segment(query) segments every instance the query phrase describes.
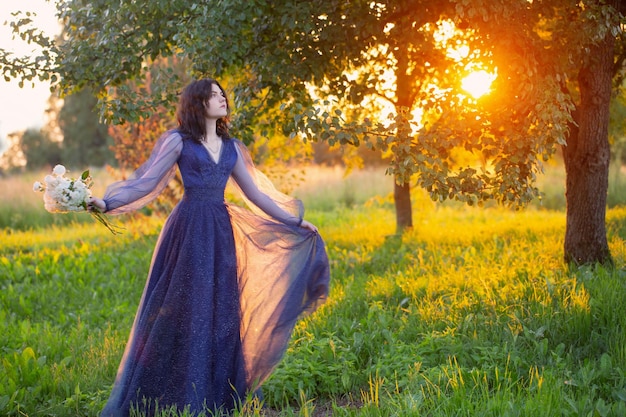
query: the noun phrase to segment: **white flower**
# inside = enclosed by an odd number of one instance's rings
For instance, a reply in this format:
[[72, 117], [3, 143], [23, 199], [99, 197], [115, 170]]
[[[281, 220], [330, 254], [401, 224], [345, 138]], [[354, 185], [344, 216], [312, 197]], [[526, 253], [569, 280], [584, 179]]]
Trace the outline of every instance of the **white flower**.
[[58, 176], [63, 176], [66, 172], [66, 168], [62, 165], [58, 164], [60, 165], [56, 165], [53, 169], [53, 174], [57, 175]]
[[64, 177], [67, 171], [63, 165], [56, 165], [51, 175], [46, 175], [44, 179], [44, 184], [38, 181], [33, 184], [33, 191], [44, 191], [43, 199], [45, 208], [48, 212], [57, 213], [77, 212], [88, 211], [97, 220], [110, 230], [114, 234], [120, 233], [118, 227], [112, 224], [105, 218], [104, 214], [95, 209], [88, 206], [91, 195], [90, 189], [93, 184], [92, 178], [89, 175], [89, 171], [85, 171], [79, 178], [72, 178]]
[[76, 179], [65, 177], [66, 169], [62, 164], [55, 166], [51, 175], [47, 175], [44, 179], [45, 186], [38, 182], [33, 185], [33, 190], [38, 191], [44, 191], [44, 205], [47, 211], [54, 213], [59, 213], [81, 211], [86, 211], [90, 193], [91, 182], [87, 183], [87, 180], [82, 177]]

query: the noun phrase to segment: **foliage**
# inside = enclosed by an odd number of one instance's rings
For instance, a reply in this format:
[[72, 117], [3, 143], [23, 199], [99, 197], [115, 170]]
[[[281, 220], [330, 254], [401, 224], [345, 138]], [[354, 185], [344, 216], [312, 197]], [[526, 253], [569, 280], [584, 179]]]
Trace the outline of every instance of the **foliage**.
[[55, 84], [58, 79], [58, 75], [55, 71], [55, 42], [49, 38], [39, 29], [33, 26], [35, 13], [30, 11], [12, 13], [16, 21], [8, 22], [12, 29], [14, 35], [29, 43], [35, 44], [41, 47], [41, 55], [35, 57], [31, 56], [18, 56], [12, 52], [0, 48], [0, 71], [5, 81], [9, 81], [12, 79], [17, 79], [21, 88], [29, 81], [33, 82], [38, 79], [42, 81], [48, 80]]
[[[139, 118], [136, 122], [129, 124], [111, 125], [108, 130], [115, 142], [114, 148], [116, 159], [123, 177], [125, 177], [142, 163], [147, 160], [154, 143], [163, 132], [174, 127], [175, 123], [174, 111], [175, 111], [174, 103], [163, 103], [158, 107], [154, 111]], [[143, 79], [138, 79], [124, 87], [131, 93], [139, 96], [146, 93], [150, 94], [154, 85], [154, 76], [165, 69], [179, 73], [182, 78], [186, 64], [175, 59], [162, 60], [151, 63], [151, 72]]]
[[[510, 211], [495, 208], [480, 210], [425, 205], [416, 214], [419, 227], [401, 237], [385, 237], [393, 233], [393, 214], [389, 207], [373, 205], [309, 213], [326, 240], [334, 275], [329, 299], [319, 312], [299, 323], [286, 356], [264, 388], [267, 410], [249, 409], [247, 415], [322, 415], [324, 409], [336, 416], [409, 415], [451, 416], [461, 410], [468, 416], [600, 415], [617, 417], [626, 413], [626, 364], [623, 311], [626, 294], [621, 268], [626, 260], [624, 209], [611, 210], [608, 217], [611, 243], [618, 268], [611, 270], [591, 267], [568, 270], [558, 260], [565, 219], [564, 212]], [[7, 416], [28, 415], [96, 416], [107, 398], [145, 280], [161, 218], [127, 220], [125, 234], [112, 237], [105, 229], [79, 224], [28, 232], [4, 233], [0, 242], [0, 327], [1, 356], [0, 413]]]
[[[235, 91], [243, 127], [265, 122], [269, 127], [296, 117], [296, 129], [314, 140], [356, 144], [373, 139], [371, 146], [391, 149], [393, 157], [390, 169], [402, 183], [418, 172], [418, 183], [437, 199], [456, 198], [471, 204], [490, 199], [525, 204], [538, 194], [532, 183], [541, 167], [540, 160], [550, 158], [557, 143], [564, 144], [573, 106], [571, 93], [563, 92], [563, 85], [574, 76], [582, 57], [579, 51], [616, 25], [610, 9], [592, 4], [567, 6], [562, 2], [436, 2], [430, 1], [348, 2], [335, 1], [291, 2], [233, 1], [216, 4], [155, 3], [148, 7], [134, 2], [97, 3], [78, 1], [59, 2], [59, 15], [66, 23], [66, 39], [55, 48], [62, 87], [68, 89], [89, 85], [102, 92], [111, 87], [121, 87], [114, 96], [104, 98], [113, 120], [136, 120], [149, 109], [172, 99], [181, 78], [174, 72], [161, 71], [159, 84], [139, 98], [123, 87], [126, 81], [146, 72], [145, 62], [161, 56], [189, 56], [193, 75], [237, 75]], [[305, 82], [320, 87], [316, 94], [342, 98], [342, 103], [362, 104], [364, 99], [379, 94], [396, 108], [391, 123], [367, 110], [352, 113], [349, 120], [343, 120], [344, 111], [333, 109], [329, 112], [313, 107]], [[478, 66], [498, 72], [495, 97], [476, 102], [458, 95], [459, 74]], [[453, 151], [462, 147], [483, 165], [460, 165]], [[454, 22], [459, 30], [443, 42], [437, 28], [444, 21]], [[470, 52], [465, 57], [452, 59], [446, 50], [467, 43]], [[419, 107], [426, 113], [425, 121], [414, 121], [411, 111]], [[275, 112], [278, 103], [290, 111]]]

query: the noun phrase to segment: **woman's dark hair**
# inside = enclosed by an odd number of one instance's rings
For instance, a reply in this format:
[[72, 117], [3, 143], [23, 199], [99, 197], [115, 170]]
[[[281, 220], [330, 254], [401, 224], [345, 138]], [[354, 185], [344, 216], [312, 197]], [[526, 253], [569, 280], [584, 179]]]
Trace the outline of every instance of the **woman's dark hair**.
[[224, 90], [216, 80], [207, 78], [194, 81], [185, 87], [181, 94], [178, 105], [177, 116], [179, 127], [181, 131], [190, 135], [192, 139], [199, 142], [205, 135], [205, 118], [206, 112], [205, 103], [210, 97], [213, 85], [217, 85], [224, 94], [226, 99], [226, 104], [228, 113], [226, 117], [218, 119], [216, 128], [217, 134], [223, 138], [229, 138], [229, 124], [230, 106]]

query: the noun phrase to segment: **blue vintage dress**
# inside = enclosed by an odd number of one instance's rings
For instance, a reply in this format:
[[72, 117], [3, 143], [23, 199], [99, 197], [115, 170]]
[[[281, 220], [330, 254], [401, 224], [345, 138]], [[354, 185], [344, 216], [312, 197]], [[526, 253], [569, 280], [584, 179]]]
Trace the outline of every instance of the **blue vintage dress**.
[[[311, 313], [328, 296], [329, 268], [323, 241], [318, 234], [296, 226], [302, 215], [301, 203], [274, 190], [264, 176], [255, 170], [243, 144], [235, 139], [224, 139], [219, 160], [215, 161], [203, 146], [177, 131], [170, 131], [160, 138], [147, 162], [128, 180], [112, 184], [104, 195], [109, 214], [117, 214], [135, 210], [153, 199], [167, 184], [178, 166], [184, 185], [184, 196], [165, 222], [154, 251], [149, 274], [130, 335], [110, 397], [102, 413], [102, 417], [127, 416], [132, 408], [152, 415], [156, 408], [175, 407], [197, 413], [204, 410], [231, 410], [251, 392], [256, 391], [280, 360], [286, 348], [296, 320], [304, 313]], [[224, 202], [224, 191], [230, 176], [234, 174], [244, 195], [252, 199], [247, 209]]]

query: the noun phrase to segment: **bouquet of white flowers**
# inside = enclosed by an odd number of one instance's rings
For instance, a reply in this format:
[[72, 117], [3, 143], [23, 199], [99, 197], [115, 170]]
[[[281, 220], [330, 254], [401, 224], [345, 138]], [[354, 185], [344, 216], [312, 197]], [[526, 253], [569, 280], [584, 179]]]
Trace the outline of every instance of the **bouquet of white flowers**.
[[33, 185], [33, 190], [37, 192], [44, 192], [44, 205], [46, 210], [51, 213], [62, 213], [87, 211], [97, 220], [109, 229], [114, 234], [119, 233], [117, 226], [112, 225], [106, 218], [97, 208], [88, 206], [93, 181], [88, 170], [83, 172], [80, 178], [69, 178], [65, 176], [67, 169], [62, 165], [56, 165], [51, 174], [45, 177], [43, 183], [36, 181]]

